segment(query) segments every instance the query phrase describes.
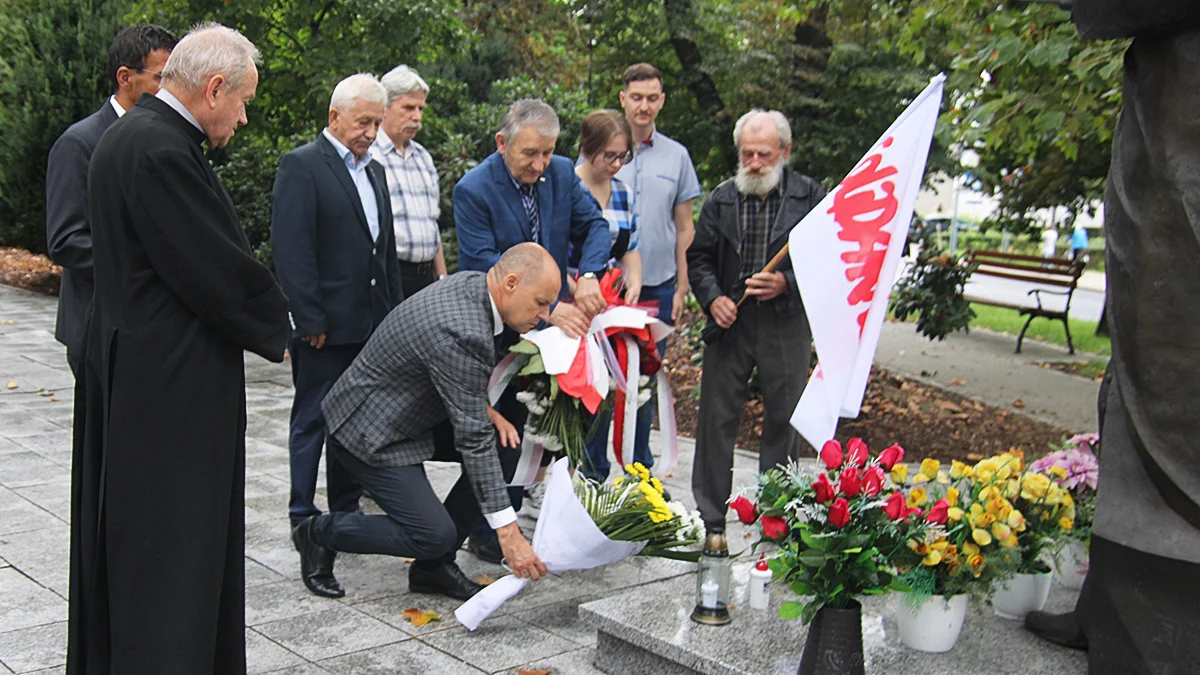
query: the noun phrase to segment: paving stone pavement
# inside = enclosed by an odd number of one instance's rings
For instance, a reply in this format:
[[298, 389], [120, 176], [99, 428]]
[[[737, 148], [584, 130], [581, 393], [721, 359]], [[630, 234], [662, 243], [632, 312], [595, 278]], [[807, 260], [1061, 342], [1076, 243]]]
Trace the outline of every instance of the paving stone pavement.
[[[289, 485], [287, 434], [292, 392], [289, 367], [247, 354], [246, 605], [247, 654], [250, 674], [292, 675], [394, 673], [514, 673], [519, 669], [546, 669], [562, 673], [600, 673], [593, 666], [597, 632], [578, 618], [578, 604], [627, 592], [633, 588], [692, 573], [692, 565], [640, 557], [595, 570], [562, 574], [536, 583], [504, 606], [472, 634], [454, 620], [454, 600], [408, 593], [406, 563], [386, 556], [339, 555], [338, 575], [347, 590], [346, 598], [334, 600], [312, 596], [299, 580], [299, 561], [290, 541], [287, 508]], [[73, 379], [65, 360], [65, 350], [53, 339], [56, 299], [0, 285], [0, 673], [64, 674], [68, 583], [70, 447]], [[672, 475], [661, 476], [674, 497], [692, 505], [690, 482], [692, 442], [681, 438], [681, 464]], [[457, 465], [430, 463], [426, 466], [433, 485], [443, 496], [460, 474]], [[751, 484], [755, 478], [756, 458], [740, 451], [735, 459], [734, 486]], [[504, 569], [479, 561], [463, 550], [457, 558], [467, 575], [503, 575]], [[438, 612], [442, 620], [416, 628], [401, 615], [409, 606]], [[735, 520], [727, 530], [735, 549], [750, 536]], [[534, 522], [522, 514], [521, 524], [531, 536]]]

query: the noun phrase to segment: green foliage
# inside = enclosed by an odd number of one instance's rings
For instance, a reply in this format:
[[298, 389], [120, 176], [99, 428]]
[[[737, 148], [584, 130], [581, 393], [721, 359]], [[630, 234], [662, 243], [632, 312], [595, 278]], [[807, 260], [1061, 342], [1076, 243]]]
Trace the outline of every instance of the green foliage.
[[99, 0], [0, 0], [0, 215], [0, 243], [24, 247], [36, 251], [45, 251], [45, 161], [53, 144], [69, 125], [93, 113], [113, 90], [105, 68], [108, 44], [123, 25], [121, 18], [128, 8], [127, 2]]
[[963, 264], [960, 259], [944, 254], [936, 245], [933, 234], [930, 230], [926, 235], [916, 261], [896, 284], [893, 290], [890, 303], [890, 311], [901, 321], [906, 320], [909, 315], [917, 315], [917, 330], [927, 338], [941, 340], [954, 331], [967, 329], [975, 313], [963, 296], [964, 287], [974, 268]]

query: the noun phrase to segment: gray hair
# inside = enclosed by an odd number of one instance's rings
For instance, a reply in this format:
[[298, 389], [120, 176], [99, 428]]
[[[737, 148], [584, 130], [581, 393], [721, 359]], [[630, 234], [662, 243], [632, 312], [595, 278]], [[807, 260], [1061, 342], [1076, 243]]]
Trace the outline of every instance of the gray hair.
[[214, 76], [222, 74], [231, 89], [239, 89], [247, 78], [253, 65], [261, 62], [260, 52], [248, 39], [236, 30], [214, 22], [205, 22], [196, 25], [172, 50], [161, 75], [163, 83], [179, 83], [185, 90], [193, 91], [201, 89]]
[[523, 127], [532, 126], [544, 137], [557, 137], [560, 131], [559, 119], [553, 108], [540, 99], [520, 99], [513, 103], [508, 109], [501, 121], [499, 133], [507, 144]]
[[792, 142], [792, 135], [790, 125], [786, 117], [780, 112], [776, 110], [768, 111], [756, 108], [746, 113], [736, 122], [733, 134], [735, 146], [740, 147], [741, 134], [747, 123], [757, 127], [758, 122], [755, 118], [764, 114], [777, 127], [780, 148], [785, 148]]
[[386, 105], [390, 105], [394, 100], [407, 94], [419, 91], [427, 94], [430, 90], [429, 85], [421, 78], [417, 72], [406, 65], [399, 65], [383, 76], [380, 80], [387, 93]]
[[353, 106], [355, 101], [361, 99], [369, 102], [384, 104], [387, 98], [387, 93], [383, 85], [371, 73], [357, 73], [342, 80], [334, 88], [330, 102], [330, 110], [346, 110]]

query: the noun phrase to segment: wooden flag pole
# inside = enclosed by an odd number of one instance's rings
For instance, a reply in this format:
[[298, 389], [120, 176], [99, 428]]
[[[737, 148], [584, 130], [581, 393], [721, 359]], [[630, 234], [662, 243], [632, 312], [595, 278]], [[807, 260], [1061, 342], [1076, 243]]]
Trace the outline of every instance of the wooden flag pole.
[[[774, 271], [774, 268], [780, 264], [789, 253], [789, 245], [785, 243], [785, 244], [780, 250], [765, 266], [760, 273], [768, 273]], [[745, 302], [748, 297], [752, 297], [744, 293], [742, 297], [737, 303], [737, 307], [740, 307]]]

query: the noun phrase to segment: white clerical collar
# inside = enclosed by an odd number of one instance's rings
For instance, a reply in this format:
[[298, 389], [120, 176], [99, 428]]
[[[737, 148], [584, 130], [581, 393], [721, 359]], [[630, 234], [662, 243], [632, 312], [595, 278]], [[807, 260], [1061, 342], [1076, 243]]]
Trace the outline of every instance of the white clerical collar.
[[155, 96], [167, 104], [195, 127], [203, 133], [204, 131], [194, 116], [178, 98], [165, 88], [160, 88]]
[[118, 117], [122, 117], [127, 111], [123, 108], [117, 100], [114, 94], [113, 96], [110, 96], [109, 102], [116, 112]]
[[494, 323], [493, 328], [493, 332], [494, 336], [500, 335], [504, 329], [504, 323], [494, 299], [490, 287], [487, 293], [492, 311], [493, 319]]

